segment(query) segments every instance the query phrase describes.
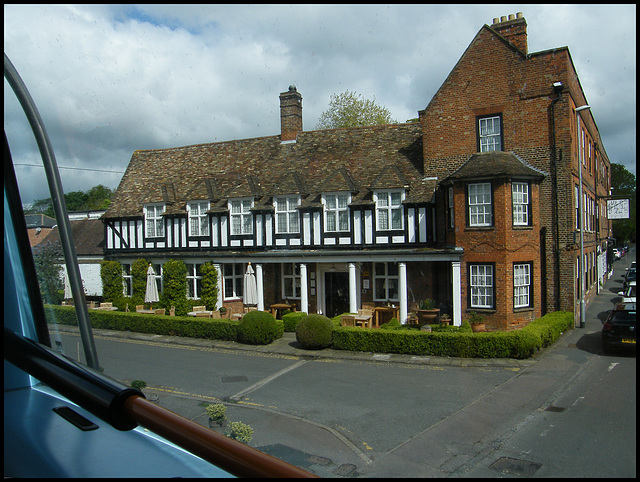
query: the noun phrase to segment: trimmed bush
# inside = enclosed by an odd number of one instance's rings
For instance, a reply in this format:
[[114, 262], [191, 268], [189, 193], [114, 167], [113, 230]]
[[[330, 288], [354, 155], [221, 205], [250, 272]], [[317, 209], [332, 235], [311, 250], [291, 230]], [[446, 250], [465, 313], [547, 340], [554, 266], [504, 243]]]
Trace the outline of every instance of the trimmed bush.
[[271, 313], [263, 311], [251, 311], [244, 315], [238, 326], [238, 340], [240, 343], [256, 345], [266, 345], [281, 337], [284, 331], [282, 322], [278, 323]]
[[308, 315], [303, 312], [290, 312], [283, 315], [282, 319], [284, 326], [284, 332], [295, 332], [298, 324], [301, 319]]
[[321, 349], [326, 348], [332, 345], [332, 332], [334, 328], [333, 322], [327, 316], [316, 314], [312, 314], [306, 316], [299, 321], [296, 330], [296, 339], [302, 348], [307, 349]]

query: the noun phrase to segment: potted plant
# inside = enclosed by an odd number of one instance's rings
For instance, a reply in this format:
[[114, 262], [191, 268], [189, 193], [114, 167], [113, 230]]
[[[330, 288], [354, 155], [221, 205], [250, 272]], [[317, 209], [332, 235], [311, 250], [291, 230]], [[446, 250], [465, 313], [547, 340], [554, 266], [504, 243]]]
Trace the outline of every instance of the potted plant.
[[441, 324], [446, 325], [450, 325], [451, 323], [451, 318], [449, 314], [445, 313], [441, 315], [440, 320]]
[[439, 314], [440, 310], [437, 308], [434, 300], [430, 298], [425, 299], [420, 301], [418, 305], [418, 310], [416, 310], [417, 316], [418, 314], [419, 324], [434, 324], [439, 322]]
[[473, 332], [482, 332], [486, 331], [485, 326], [485, 321], [483, 316], [475, 312], [470, 312], [471, 316], [469, 320]]
[[209, 424], [210, 428], [214, 423], [215, 424], [222, 427], [226, 418], [226, 405], [219, 403], [215, 404], [210, 404], [206, 406], [205, 410], [209, 418]]

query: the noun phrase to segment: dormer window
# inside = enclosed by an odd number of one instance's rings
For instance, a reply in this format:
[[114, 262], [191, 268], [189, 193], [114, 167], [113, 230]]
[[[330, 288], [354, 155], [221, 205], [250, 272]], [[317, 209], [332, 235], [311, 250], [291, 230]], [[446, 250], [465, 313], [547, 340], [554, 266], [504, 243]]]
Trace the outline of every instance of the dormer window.
[[325, 232], [349, 232], [349, 211], [350, 195], [347, 193], [338, 193], [336, 194], [324, 194], [322, 198], [325, 209]]
[[376, 208], [377, 230], [403, 230], [403, 210], [402, 203], [404, 196], [404, 192], [400, 190], [391, 190], [387, 191], [375, 191], [374, 198]]
[[145, 235], [147, 238], [158, 237], [164, 237], [164, 222], [162, 215], [165, 210], [165, 204], [149, 204], [144, 206], [145, 228]]
[[253, 234], [253, 226], [251, 209], [253, 206], [253, 198], [244, 198], [242, 199], [233, 199], [229, 201], [229, 207], [231, 227], [231, 235], [249, 235]]
[[276, 234], [300, 233], [299, 218], [299, 214], [297, 207], [300, 203], [300, 196], [282, 196], [274, 198], [274, 204], [276, 220]]
[[209, 236], [209, 223], [207, 214], [206, 214], [209, 209], [209, 201], [197, 201], [195, 202], [189, 202], [187, 206], [189, 229], [190, 236], [196, 237], [197, 236]]

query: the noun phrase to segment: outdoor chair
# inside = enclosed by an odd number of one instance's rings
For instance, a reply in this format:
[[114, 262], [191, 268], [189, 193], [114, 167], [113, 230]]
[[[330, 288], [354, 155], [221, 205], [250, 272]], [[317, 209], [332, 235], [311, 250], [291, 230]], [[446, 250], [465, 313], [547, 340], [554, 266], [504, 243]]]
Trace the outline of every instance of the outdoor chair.
[[144, 310], [144, 305], [136, 305], [136, 312]]
[[219, 310], [213, 310], [211, 314], [211, 318], [218, 319], [222, 318]]
[[199, 312], [206, 311], [206, 306], [194, 306], [193, 309], [194, 312]]
[[175, 316], [175, 306], [171, 306], [169, 313], [169, 316]]
[[163, 307], [162, 309], [155, 309], [154, 312], [155, 315], [165, 315], [166, 311]]
[[201, 317], [210, 318], [211, 316], [212, 315], [208, 312], [204, 311], [198, 311], [195, 313], [196, 317]]
[[342, 315], [341, 318], [341, 325], [344, 326], [350, 326], [355, 327], [356, 325], [355, 320], [355, 316], [353, 315]]

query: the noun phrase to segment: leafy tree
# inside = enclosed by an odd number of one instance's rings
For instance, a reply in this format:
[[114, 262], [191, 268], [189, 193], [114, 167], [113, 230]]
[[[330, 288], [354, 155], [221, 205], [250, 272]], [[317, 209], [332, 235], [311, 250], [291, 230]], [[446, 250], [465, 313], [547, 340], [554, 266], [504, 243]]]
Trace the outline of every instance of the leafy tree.
[[135, 305], [143, 304], [145, 299], [147, 278], [148, 264], [147, 260], [140, 258], [132, 263], [131, 268], [132, 298], [132, 303]]
[[108, 260], [101, 261], [101, 269], [102, 291], [104, 300], [116, 303], [123, 298], [123, 283], [122, 266], [118, 261]]
[[[98, 185], [85, 192], [79, 191], [75, 191], [64, 194], [66, 207], [68, 211], [81, 211], [107, 209], [109, 206], [113, 190], [102, 185]], [[25, 209], [25, 214], [44, 214], [55, 219], [55, 214], [51, 198], [35, 200], [30, 209]]]
[[396, 121], [391, 118], [391, 114], [388, 109], [377, 104], [375, 100], [364, 99], [361, 95], [354, 92], [347, 91], [340, 94], [332, 94], [329, 109], [323, 112], [316, 127], [318, 129], [329, 129], [347, 127], [355, 127], [395, 123]]
[[612, 227], [613, 236], [620, 243], [627, 241], [636, 242], [636, 176], [631, 173], [621, 164], [611, 163], [611, 178], [612, 194], [616, 197], [628, 197], [630, 200], [630, 219], [623, 219], [613, 220]]
[[201, 296], [201, 300], [207, 308], [207, 309], [214, 310], [218, 300], [218, 273], [215, 267], [212, 263], [207, 262], [200, 267], [202, 279], [201, 284], [202, 291]]
[[169, 260], [163, 266], [163, 291], [160, 297], [160, 302], [165, 308], [169, 308], [174, 305], [176, 309], [176, 315], [183, 316], [188, 312], [188, 307], [186, 295], [187, 293], [187, 283], [186, 279], [187, 273], [187, 268], [185, 264], [182, 260]]
[[64, 288], [62, 277], [63, 268], [59, 261], [63, 256], [62, 249], [58, 243], [48, 243], [34, 247], [33, 252], [36, 273], [43, 301], [50, 304], [60, 304], [64, 295], [62, 291]]

